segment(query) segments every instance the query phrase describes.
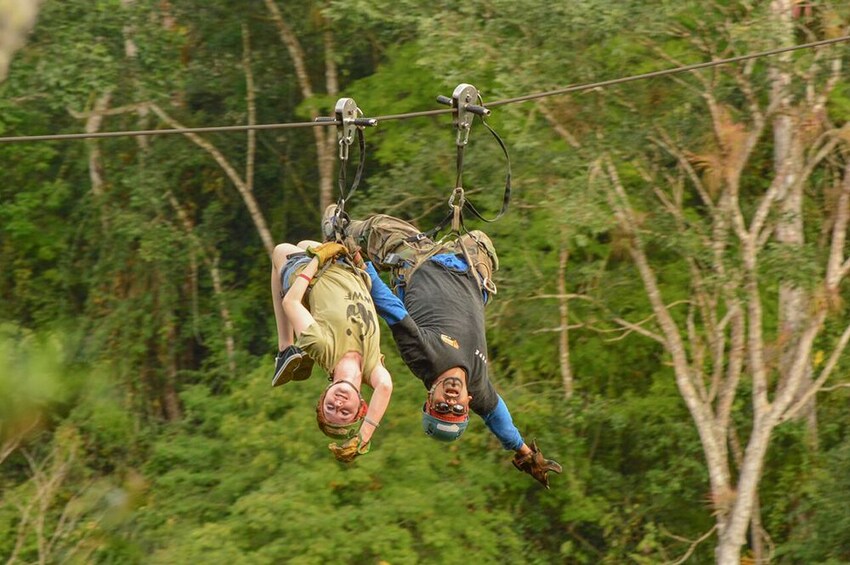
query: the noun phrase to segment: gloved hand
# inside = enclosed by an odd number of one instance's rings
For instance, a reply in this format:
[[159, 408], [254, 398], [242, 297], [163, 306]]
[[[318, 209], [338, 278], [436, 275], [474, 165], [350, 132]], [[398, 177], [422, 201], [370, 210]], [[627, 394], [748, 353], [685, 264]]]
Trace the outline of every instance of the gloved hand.
[[531, 453], [524, 455], [516, 454], [512, 461], [514, 465], [517, 469], [530, 475], [548, 489], [549, 489], [548, 471], [559, 473], [563, 472], [560, 464], [553, 460], [545, 459], [543, 455], [538, 448], [535, 441], [531, 441]]
[[329, 448], [333, 453], [336, 459], [339, 461], [348, 463], [354, 460], [358, 455], [362, 455], [368, 453], [370, 448], [370, 442], [363, 443], [360, 434], [346, 441], [340, 447], [336, 442], [329, 444]]
[[325, 262], [339, 255], [348, 253], [347, 249], [344, 245], [334, 242], [328, 242], [314, 247], [310, 247], [306, 249], [307, 255], [318, 259], [319, 267], [323, 266]]

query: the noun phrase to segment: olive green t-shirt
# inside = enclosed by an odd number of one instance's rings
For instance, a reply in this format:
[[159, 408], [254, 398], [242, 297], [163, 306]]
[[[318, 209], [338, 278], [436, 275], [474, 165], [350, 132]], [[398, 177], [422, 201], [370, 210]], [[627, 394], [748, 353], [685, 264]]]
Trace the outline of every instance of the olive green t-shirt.
[[363, 358], [362, 369], [365, 382], [370, 382], [371, 373], [380, 362], [380, 332], [377, 315], [367, 286], [363, 279], [349, 267], [335, 262], [317, 277], [308, 297], [309, 309], [315, 320], [296, 340], [296, 344], [326, 371], [330, 374], [344, 354], [351, 351], [359, 352]]

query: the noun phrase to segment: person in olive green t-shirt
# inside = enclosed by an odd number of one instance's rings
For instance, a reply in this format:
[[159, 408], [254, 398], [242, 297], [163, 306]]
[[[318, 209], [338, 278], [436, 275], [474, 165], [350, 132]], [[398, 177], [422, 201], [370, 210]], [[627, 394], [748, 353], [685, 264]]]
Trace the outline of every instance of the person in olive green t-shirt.
[[[335, 443], [329, 446], [338, 460], [349, 461], [367, 452], [371, 438], [388, 406], [392, 391], [391, 375], [383, 365], [383, 357], [380, 352], [380, 330], [377, 316], [369, 292], [369, 278], [348, 262], [336, 259], [347, 252], [345, 247], [335, 243], [320, 244], [310, 241], [304, 241], [296, 245], [286, 243], [276, 246], [273, 253], [271, 283], [278, 337], [278, 350], [272, 386], [279, 386], [291, 380], [303, 380], [309, 377], [314, 361], [329, 374], [330, 383], [320, 397], [317, 406], [317, 421], [321, 430], [330, 437], [348, 440], [340, 446]], [[360, 390], [364, 382], [374, 389], [368, 405], [363, 399]]]

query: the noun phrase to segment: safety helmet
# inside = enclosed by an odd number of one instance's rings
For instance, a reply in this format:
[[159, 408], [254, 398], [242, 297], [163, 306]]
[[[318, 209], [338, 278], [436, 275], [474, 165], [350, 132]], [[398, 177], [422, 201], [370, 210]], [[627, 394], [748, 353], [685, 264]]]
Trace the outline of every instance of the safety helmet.
[[356, 436], [368, 409], [368, 405], [362, 397], [356, 388], [360, 403], [355, 419], [352, 422], [344, 424], [337, 424], [329, 422], [324, 416], [323, 405], [323, 401], [328, 390], [332, 386], [337, 383], [332, 382], [326, 388], [319, 398], [316, 407], [316, 415], [318, 427], [327, 436], [336, 439], [348, 439]]
[[469, 424], [468, 414], [461, 417], [451, 414], [433, 414], [428, 411], [427, 401], [423, 406], [422, 421], [423, 429], [426, 435], [438, 441], [449, 442], [457, 440], [463, 433]]

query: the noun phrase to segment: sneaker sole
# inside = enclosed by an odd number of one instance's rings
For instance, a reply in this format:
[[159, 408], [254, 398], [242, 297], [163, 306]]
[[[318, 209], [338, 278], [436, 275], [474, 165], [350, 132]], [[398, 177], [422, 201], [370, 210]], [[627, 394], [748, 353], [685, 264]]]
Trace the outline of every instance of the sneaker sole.
[[292, 380], [293, 380], [294, 373], [301, 361], [296, 359], [285, 365], [277, 375], [273, 378], [272, 387], [276, 387], [281, 386]]
[[272, 387], [276, 387], [281, 386], [293, 380], [300, 381], [306, 380], [311, 376], [313, 364], [313, 361], [302, 357], [301, 359], [295, 359], [283, 367], [280, 373], [273, 378]]
[[302, 358], [292, 372], [292, 380], [300, 381], [307, 380], [311, 376], [314, 363], [310, 358]]

